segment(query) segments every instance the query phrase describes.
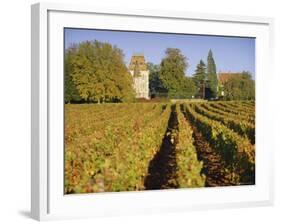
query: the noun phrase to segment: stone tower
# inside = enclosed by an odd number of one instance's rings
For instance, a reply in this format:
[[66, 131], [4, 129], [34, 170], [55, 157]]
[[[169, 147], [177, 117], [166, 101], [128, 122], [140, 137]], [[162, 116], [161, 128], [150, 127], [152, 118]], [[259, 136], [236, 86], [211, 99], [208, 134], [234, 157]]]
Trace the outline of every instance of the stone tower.
[[133, 78], [133, 80], [134, 87], [136, 94], [136, 98], [142, 98], [149, 99], [149, 71], [147, 68], [147, 64], [146, 66], [144, 55], [140, 54], [134, 54], [131, 59], [131, 61], [129, 65], [129, 70]]

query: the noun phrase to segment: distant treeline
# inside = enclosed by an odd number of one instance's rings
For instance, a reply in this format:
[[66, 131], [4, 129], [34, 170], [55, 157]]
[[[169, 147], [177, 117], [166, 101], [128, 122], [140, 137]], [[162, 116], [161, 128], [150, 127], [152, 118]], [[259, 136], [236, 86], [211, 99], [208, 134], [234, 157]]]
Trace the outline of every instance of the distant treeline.
[[[135, 95], [132, 78], [125, 63], [123, 51], [116, 46], [95, 40], [96, 41], [86, 41], [79, 44], [74, 44], [65, 50], [65, 73], [64, 78], [65, 103], [86, 103], [93, 102], [97, 103], [112, 102], [131, 102], [135, 101]], [[182, 53], [180, 49], [172, 48], [167, 48], [164, 57], [159, 65], [151, 63], [147, 63], [150, 72], [149, 77], [149, 88], [151, 97], [161, 97], [173, 99], [189, 99], [194, 98], [236, 100], [253, 100], [255, 97], [255, 84], [251, 77], [250, 73], [244, 71], [228, 78], [223, 84], [219, 83], [217, 74], [215, 61], [211, 50], [208, 51], [207, 66], [202, 59], [200, 60], [192, 77], [186, 76], [185, 72], [189, 66], [187, 58]]]

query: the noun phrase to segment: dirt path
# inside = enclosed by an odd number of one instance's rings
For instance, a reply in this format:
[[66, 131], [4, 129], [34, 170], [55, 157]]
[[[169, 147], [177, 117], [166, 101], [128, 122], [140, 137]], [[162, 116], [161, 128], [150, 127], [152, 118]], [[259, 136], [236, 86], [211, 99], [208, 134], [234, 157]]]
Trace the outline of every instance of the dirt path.
[[203, 161], [203, 167], [202, 171], [206, 176], [206, 184], [204, 184], [208, 187], [223, 186], [229, 186], [236, 185], [236, 184], [232, 182], [231, 175], [230, 173], [225, 170], [225, 165], [220, 155], [214, 151], [211, 146], [210, 146], [202, 135], [195, 126], [192, 126], [193, 132], [194, 144], [196, 148], [197, 152], [198, 159]]
[[155, 156], [151, 161], [149, 165], [148, 174], [145, 179], [145, 187], [147, 190], [160, 189], [177, 188], [178, 186], [176, 179], [176, 160], [175, 147], [177, 143], [177, 139], [178, 125], [177, 115], [175, 105], [171, 105], [171, 112], [170, 117], [168, 122], [168, 126], [159, 151], [157, 152]]

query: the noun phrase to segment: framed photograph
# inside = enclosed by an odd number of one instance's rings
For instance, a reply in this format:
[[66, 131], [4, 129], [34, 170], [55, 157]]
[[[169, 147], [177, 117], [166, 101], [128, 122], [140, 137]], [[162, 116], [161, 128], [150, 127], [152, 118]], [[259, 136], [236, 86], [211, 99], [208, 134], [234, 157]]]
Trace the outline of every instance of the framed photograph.
[[108, 216], [142, 213], [167, 212], [217, 208], [271, 205], [273, 201], [273, 148], [270, 133], [271, 128], [268, 90], [271, 88], [273, 32], [273, 19], [256, 17], [206, 14], [198, 13], [112, 9], [98, 9], [94, 7], [43, 3], [32, 5], [32, 186], [31, 210], [32, 217], [39, 220]]

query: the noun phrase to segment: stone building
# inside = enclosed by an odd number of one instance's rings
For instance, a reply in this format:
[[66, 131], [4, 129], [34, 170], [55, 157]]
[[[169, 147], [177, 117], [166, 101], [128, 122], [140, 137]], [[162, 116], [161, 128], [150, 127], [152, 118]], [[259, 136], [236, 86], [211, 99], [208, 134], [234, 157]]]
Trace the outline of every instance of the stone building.
[[136, 98], [140, 98], [149, 99], [149, 71], [145, 62], [145, 60], [144, 55], [140, 54], [134, 54], [131, 59], [129, 66], [129, 69], [131, 76], [132, 74], [134, 87], [136, 94]]

